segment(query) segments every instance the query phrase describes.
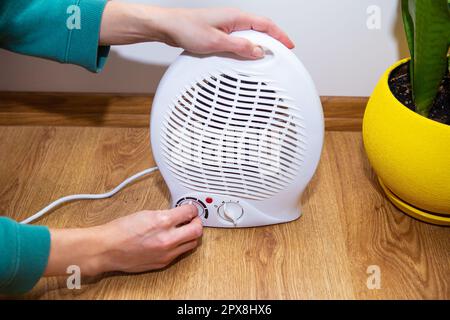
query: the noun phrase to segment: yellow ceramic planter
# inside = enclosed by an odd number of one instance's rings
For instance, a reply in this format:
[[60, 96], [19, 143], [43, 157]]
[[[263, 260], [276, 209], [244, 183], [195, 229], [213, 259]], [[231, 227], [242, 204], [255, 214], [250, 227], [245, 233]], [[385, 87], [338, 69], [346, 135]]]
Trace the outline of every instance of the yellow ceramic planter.
[[393, 96], [388, 85], [388, 81], [391, 71], [408, 60], [406, 59], [398, 62], [385, 72], [374, 91], [368, 103], [363, 120], [363, 134], [364, 144], [369, 160], [377, 175], [381, 185], [388, 198], [401, 210], [414, 217], [427, 222], [443, 225], [450, 225], [450, 126], [428, 119], [408, 109]]

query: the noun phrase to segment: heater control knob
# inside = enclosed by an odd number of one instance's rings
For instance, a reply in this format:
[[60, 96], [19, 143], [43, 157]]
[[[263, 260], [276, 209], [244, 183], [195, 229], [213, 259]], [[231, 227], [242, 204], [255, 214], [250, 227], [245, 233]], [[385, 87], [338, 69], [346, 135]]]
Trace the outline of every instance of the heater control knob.
[[205, 212], [206, 207], [205, 206], [202, 202], [196, 199], [186, 198], [182, 198], [184, 199], [180, 199], [177, 203], [176, 206], [189, 205], [193, 205], [197, 208], [198, 214], [199, 216], [203, 216]]
[[218, 209], [218, 213], [221, 218], [227, 221], [231, 222], [235, 225], [237, 225], [237, 221], [243, 216], [244, 212], [243, 208], [239, 203], [235, 202], [224, 202]]

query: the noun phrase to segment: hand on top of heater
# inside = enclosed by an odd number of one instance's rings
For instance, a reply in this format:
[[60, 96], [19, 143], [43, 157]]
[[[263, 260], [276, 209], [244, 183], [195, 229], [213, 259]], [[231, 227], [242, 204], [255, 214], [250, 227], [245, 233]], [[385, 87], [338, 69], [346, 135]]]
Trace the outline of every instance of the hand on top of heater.
[[243, 57], [251, 59], [261, 58], [264, 54], [263, 50], [258, 46], [245, 39], [229, 35], [232, 31], [247, 30], [254, 30], [266, 33], [279, 41], [289, 48], [293, 48], [294, 44], [285, 33], [273, 22], [267, 18], [246, 13], [233, 8], [192, 9], [170, 8], [163, 8], [137, 4], [133, 5], [117, 2], [108, 2], [103, 17], [100, 36], [100, 44], [124, 44], [151, 41], [163, 42], [169, 45], [183, 48], [189, 52], [203, 54], [219, 52], [231, 52]]

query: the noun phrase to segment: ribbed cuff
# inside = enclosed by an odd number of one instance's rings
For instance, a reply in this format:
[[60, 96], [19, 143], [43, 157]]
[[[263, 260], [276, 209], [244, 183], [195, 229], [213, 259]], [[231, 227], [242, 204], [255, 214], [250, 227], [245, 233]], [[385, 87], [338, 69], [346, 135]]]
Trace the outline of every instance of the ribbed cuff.
[[107, 59], [110, 48], [109, 46], [99, 46], [100, 26], [101, 26], [102, 16], [107, 0], [79, 0], [77, 5], [80, 9], [80, 22], [79, 29], [75, 28], [69, 30], [69, 34], [64, 62], [80, 65], [93, 72], [97, 72], [101, 71]]
[[7, 272], [2, 276], [6, 281], [0, 285], [0, 292], [13, 295], [18, 294], [22, 294], [32, 289], [42, 276], [47, 266], [50, 249], [50, 241], [51, 243], [50, 233], [47, 227], [39, 226], [21, 225], [12, 220], [8, 219], [9, 221], [3, 225], [5, 231], [3, 235], [6, 243], [1, 244], [6, 247], [4, 253], [7, 253], [3, 258], [8, 260], [1, 262], [7, 264], [9, 268], [4, 268], [2, 272]]

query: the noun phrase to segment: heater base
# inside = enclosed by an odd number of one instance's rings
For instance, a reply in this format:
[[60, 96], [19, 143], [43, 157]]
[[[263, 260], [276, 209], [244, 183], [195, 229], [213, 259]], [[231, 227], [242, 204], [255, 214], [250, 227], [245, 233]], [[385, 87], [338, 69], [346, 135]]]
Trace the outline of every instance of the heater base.
[[297, 204], [285, 205], [285, 208], [281, 211], [276, 207], [271, 207], [266, 204], [262, 206], [256, 201], [216, 194], [193, 193], [181, 194], [176, 193], [177, 197], [171, 199], [172, 208], [188, 204], [193, 205], [197, 208], [198, 214], [202, 221], [204, 227], [229, 228], [240, 228], [264, 226], [289, 222], [298, 219], [301, 215], [301, 209]]

